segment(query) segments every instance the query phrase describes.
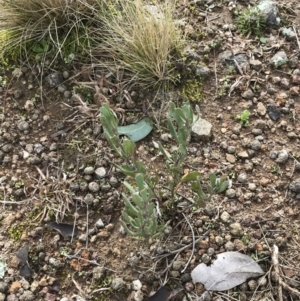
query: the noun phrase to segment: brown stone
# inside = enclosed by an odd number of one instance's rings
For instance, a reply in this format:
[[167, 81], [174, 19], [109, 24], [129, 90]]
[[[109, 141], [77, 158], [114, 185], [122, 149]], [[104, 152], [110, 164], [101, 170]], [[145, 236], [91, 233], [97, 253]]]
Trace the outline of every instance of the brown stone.
[[204, 240], [200, 240], [198, 244], [200, 249], [208, 249], [209, 247], [209, 242], [208, 242]]
[[22, 286], [20, 282], [18, 281], [16, 281], [12, 283], [9, 289], [10, 293], [14, 294], [18, 292], [18, 291]]

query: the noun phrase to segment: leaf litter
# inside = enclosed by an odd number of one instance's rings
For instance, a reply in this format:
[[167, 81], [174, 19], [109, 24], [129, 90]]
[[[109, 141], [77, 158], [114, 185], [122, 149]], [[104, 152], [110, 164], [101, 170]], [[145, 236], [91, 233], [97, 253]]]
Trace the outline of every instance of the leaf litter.
[[247, 280], [247, 279], [261, 276], [265, 273], [258, 264], [252, 258], [247, 255], [236, 252], [226, 252], [217, 255], [217, 258], [211, 266], [207, 266], [207, 265], [203, 263], [199, 264], [196, 268], [194, 268], [191, 274], [193, 282], [196, 283], [200, 282], [204, 285], [205, 289], [211, 291], [223, 291], [228, 290], [237, 286], [241, 284]]

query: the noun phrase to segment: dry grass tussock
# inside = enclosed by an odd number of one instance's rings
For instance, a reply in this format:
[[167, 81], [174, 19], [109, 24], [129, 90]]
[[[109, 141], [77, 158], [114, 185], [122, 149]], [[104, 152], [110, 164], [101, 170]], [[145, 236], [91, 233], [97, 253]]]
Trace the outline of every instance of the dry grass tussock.
[[173, 70], [174, 62], [183, 45], [183, 37], [173, 18], [175, 6], [174, 0], [167, 0], [150, 5], [144, 0], [20, 0], [1, 0], [0, 5], [0, 54], [9, 55], [12, 59], [26, 58], [40, 61], [46, 58], [54, 60], [59, 57], [68, 62], [75, 56], [81, 61], [87, 61], [102, 65], [109, 68], [116, 65], [129, 73], [135, 82], [147, 87], [176, 80]]
[[141, 0], [136, 0], [132, 1], [119, 1], [115, 14], [100, 16], [104, 26], [103, 32], [96, 32], [97, 37], [94, 38], [98, 41], [95, 53], [101, 56], [104, 54], [113, 59], [116, 64], [122, 67], [133, 76], [136, 77], [138, 83], [146, 87], [164, 84], [169, 82], [175, 81], [176, 77], [173, 71], [174, 62], [178, 56], [180, 51], [183, 47], [184, 39], [173, 18], [175, 6], [174, 1], [169, 0], [153, 5], [146, 4]]
[[84, 50], [89, 51], [88, 47], [90, 42], [87, 29], [91, 24], [96, 6], [96, 1], [91, 0], [77, 1], [55, 0], [2, 0], [0, 3], [0, 28], [1, 52], [5, 54], [11, 53], [12, 56], [27, 56], [31, 52], [37, 55], [41, 55], [45, 56], [52, 52], [52, 56], [56, 57], [59, 53], [64, 58], [73, 52], [80, 51], [84, 52]]

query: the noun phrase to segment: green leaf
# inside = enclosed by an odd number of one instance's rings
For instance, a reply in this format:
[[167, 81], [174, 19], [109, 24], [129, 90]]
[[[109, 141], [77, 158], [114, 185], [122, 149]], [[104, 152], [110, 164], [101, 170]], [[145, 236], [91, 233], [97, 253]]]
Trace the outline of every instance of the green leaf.
[[120, 165], [115, 165], [124, 175], [132, 177], [135, 177], [136, 171], [135, 173], [135, 169], [134, 167], [129, 165], [125, 165], [119, 166]]
[[123, 142], [123, 148], [127, 156], [132, 157], [134, 156], [135, 147], [135, 143], [133, 141], [126, 139]]
[[117, 127], [118, 133], [120, 135], [126, 135], [131, 141], [136, 142], [144, 138], [152, 131], [153, 127], [153, 120], [148, 117], [147, 117], [143, 119], [134, 124], [129, 125], [125, 126], [121, 126]]
[[183, 176], [180, 181], [182, 183], [186, 183], [188, 182], [197, 180], [198, 179], [196, 178], [201, 176], [200, 172], [194, 171], [192, 172], [191, 172]]
[[218, 193], [222, 193], [223, 192], [228, 188], [229, 184], [229, 182], [227, 181], [222, 182], [220, 185], [220, 189], [219, 187]]
[[213, 188], [217, 185], [216, 184], [217, 178], [215, 174], [213, 173], [212, 172], [209, 176], [210, 181], [212, 189]]
[[144, 190], [144, 178], [142, 174], [137, 174], [135, 178], [135, 180], [139, 190], [140, 192], [143, 188]]
[[262, 44], [265, 44], [267, 41], [265, 37], [260, 37], [260, 39], [259, 39]]

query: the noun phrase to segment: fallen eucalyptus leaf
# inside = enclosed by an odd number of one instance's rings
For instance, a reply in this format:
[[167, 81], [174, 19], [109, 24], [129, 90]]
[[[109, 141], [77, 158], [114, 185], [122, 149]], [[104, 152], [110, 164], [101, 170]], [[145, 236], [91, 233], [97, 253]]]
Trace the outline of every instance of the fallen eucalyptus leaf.
[[54, 222], [50, 222], [46, 223], [47, 226], [59, 232], [64, 238], [67, 237], [78, 234], [77, 233], [77, 227], [73, 225], [66, 224]]
[[136, 123], [130, 125], [124, 126], [118, 126], [117, 128], [119, 136], [120, 135], [126, 135], [131, 141], [136, 142], [144, 138], [152, 131], [153, 127], [153, 121], [148, 117], [142, 119]]
[[217, 258], [211, 266], [208, 266], [203, 263], [199, 264], [191, 273], [192, 279], [195, 284], [199, 282], [203, 284], [206, 290], [215, 291], [222, 291], [230, 289], [239, 285], [246, 281], [249, 278], [253, 278], [258, 277], [264, 274], [264, 272], [258, 264], [250, 257], [246, 255], [242, 254], [238, 252], [226, 252], [217, 255]]

